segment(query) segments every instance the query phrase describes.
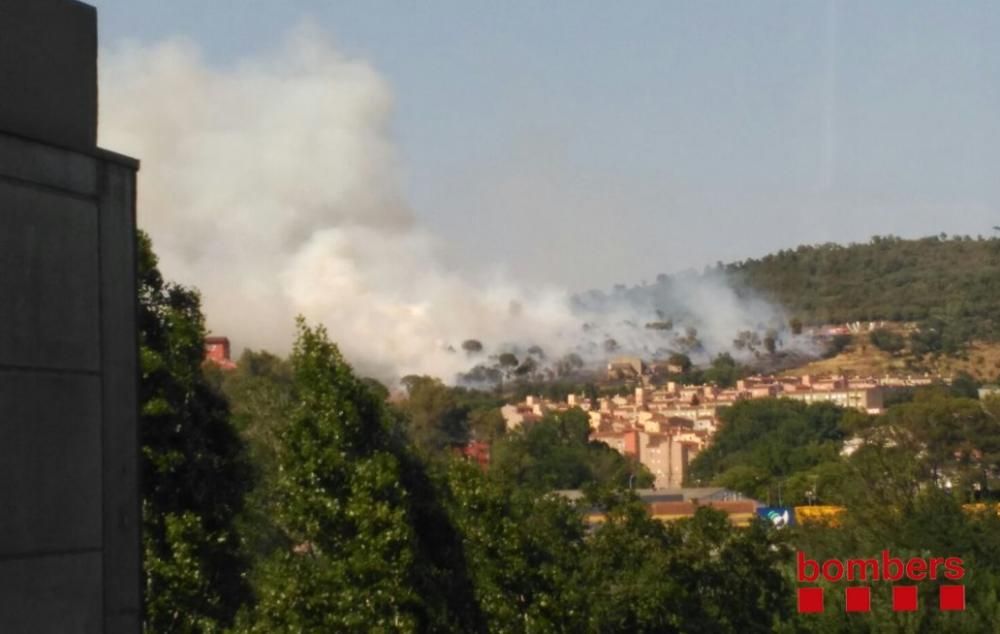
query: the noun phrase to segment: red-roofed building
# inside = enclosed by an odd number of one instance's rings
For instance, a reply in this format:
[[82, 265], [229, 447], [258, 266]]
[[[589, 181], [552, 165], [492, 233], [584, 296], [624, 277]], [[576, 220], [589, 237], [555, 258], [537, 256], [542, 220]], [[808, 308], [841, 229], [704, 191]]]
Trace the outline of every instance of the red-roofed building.
[[225, 370], [231, 370], [236, 368], [236, 364], [231, 359], [231, 347], [229, 339], [223, 336], [211, 336], [205, 338], [204, 343], [205, 352], [204, 355], [204, 362], [213, 364]]
[[490, 443], [483, 441], [472, 440], [460, 449], [461, 454], [468, 460], [476, 462], [484, 470], [490, 465]]

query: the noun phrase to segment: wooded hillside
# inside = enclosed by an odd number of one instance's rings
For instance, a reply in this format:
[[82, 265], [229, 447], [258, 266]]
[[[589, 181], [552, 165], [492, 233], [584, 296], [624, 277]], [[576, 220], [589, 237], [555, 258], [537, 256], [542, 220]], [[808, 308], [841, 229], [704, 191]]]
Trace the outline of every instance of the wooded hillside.
[[943, 336], [965, 340], [972, 338], [996, 339], [1000, 333], [997, 322], [1000, 306], [1000, 240], [958, 236], [948, 237], [944, 234], [915, 240], [877, 236], [864, 244], [803, 246], [727, 265], [724, 270], [738, 289], [752, 289], [781, 304], [806, 324], [875, 320], [928, 322], [939, 321], [951, 332]]

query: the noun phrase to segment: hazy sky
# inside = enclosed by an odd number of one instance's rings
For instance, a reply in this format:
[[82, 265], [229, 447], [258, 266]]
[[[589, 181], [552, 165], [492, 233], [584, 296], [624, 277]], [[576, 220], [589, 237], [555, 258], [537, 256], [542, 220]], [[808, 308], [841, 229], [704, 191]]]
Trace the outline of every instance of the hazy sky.
[[1000, 4], [993, 2], [525, 2], [400, 2], [313, 0], [91, 0], [99, 9], [102, 45], [132, 39], [148, 43], [179, 35], [195, 41], [211, 64], [223, 67], [277, 46], [288, 29], [306, 22], [329, 34], [341, 51], [368, 60], [387, 81], [394, 95], [393, 129], [408, 199], [418, 218], [445, 242], [455, 265], [476, 268], [502, 267], [523, 281], [557, 283], [577, 289], [650, 280], [658, 273], [746, 257], [807, 242], [865, 240], [875, 233], [914, 236], [936, 233], [989, 234], [1000, 216]]

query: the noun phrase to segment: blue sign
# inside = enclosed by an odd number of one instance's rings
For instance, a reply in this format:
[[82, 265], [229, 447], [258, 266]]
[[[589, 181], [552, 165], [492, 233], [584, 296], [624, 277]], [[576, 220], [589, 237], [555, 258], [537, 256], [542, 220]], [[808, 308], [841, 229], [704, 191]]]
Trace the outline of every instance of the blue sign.
[[795, 524], [794, 511], [791, 507], [758, 507], [756, 511], [757, 515], [776, 528], [782, 528]]

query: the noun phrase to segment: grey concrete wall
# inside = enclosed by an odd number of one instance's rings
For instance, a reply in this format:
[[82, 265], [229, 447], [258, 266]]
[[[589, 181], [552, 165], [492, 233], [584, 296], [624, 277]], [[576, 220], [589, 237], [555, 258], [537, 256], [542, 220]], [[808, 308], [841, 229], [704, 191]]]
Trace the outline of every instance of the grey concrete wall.
[[96, 60], [97, 46], [96, 11], [92, 6], [66, 0], [0, 0], [0, 88], [0, 129], [58, 145], [86, 150], [95, 146], [97, 135], [97, 98], [96, 65], [87, 61]]
[[68, 0], [0, 0], [0, 379], [0, 634], [139, 632], [141, 608], [138, 465], [135, 252], [135, 161], [96, 148], [96, 26], [94, 9]]

